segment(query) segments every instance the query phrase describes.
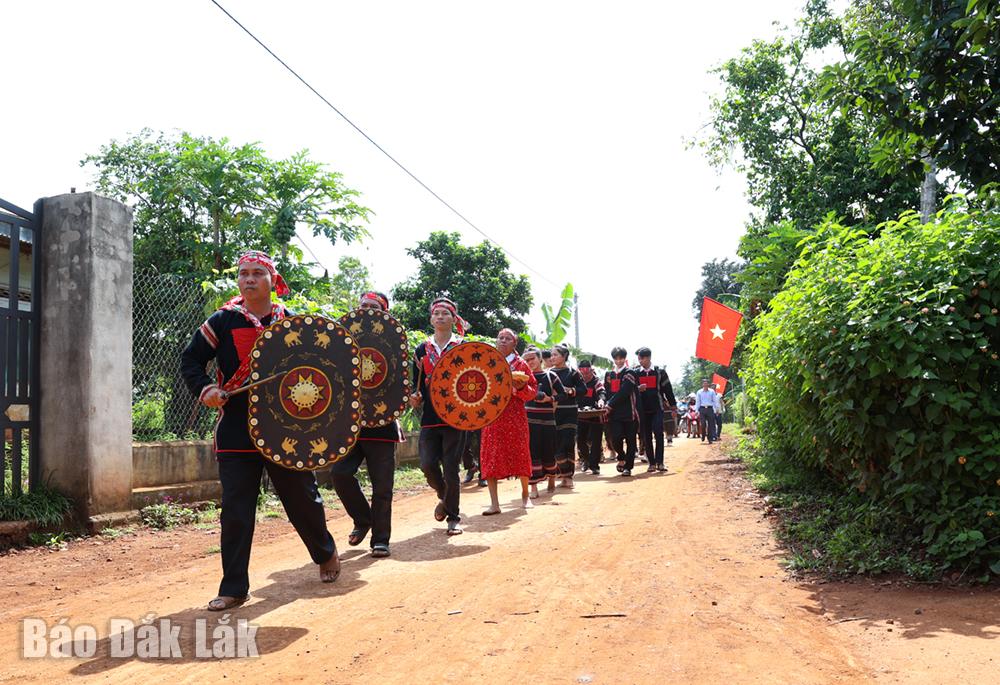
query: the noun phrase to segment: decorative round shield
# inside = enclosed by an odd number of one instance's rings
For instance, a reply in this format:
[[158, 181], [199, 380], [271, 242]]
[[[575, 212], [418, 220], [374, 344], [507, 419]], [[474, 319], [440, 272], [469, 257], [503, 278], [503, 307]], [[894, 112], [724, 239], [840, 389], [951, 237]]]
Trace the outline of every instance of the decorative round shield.
[[493, 346], [483, 343], [472, 342], [461, 344], [445, 352], [437, 362], [429, 382], [432, 406], [444, 422], [453, 427], [463, 430], [477, 430], [495, 421], [509, 402], [513, 391], [511, 372], [507, 361]]
[[369, 427], [385, 426], [396, 419], [405, 410], [410, 390], [410, 381], [407, 361], [409, 357], [406, 333], [402, 326], [388, 313], [374, 309], [356, 309], [340, 318], [339, 323], [346, 328], [360, 349], [361, 425]]
[[251, 372], [249, 383], [264, 382], [250, 390], [248, 420], [251, 439], [265, 458], [292, 470], [315, 470], [343, 459], [356, 441], [360, 427], [361, 366], [358, 347], [346, 328], [325, 318], [310, 316], [293, 316], [274, 322], [259, 335], [251, 352]]

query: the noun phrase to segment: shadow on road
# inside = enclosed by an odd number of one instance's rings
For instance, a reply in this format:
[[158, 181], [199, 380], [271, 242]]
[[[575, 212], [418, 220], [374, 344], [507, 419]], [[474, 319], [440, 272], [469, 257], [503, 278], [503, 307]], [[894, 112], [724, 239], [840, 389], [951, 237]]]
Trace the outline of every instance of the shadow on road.
[[[337, 581], [331, 584], [320, 583], [316, 564], [308, 563], [297, 568], [277, 571], [269, 575], [270, 584], [251, 590], [251, 601], [226, 613], [209, 612], [205, 607], [190, 608], [164, 616], [153, 615], [152, 623], [159, 627], [161, 620], [167, 619], [172, 627], [179, 627], [179, 655], [150, 658], [138, 656], [111, 656], [111, 638], [106, 638], [97, 642], [97, 656], [74, 667], [70, 672], [74, 675], [83, 676], [104, 673], [137, 660], [165, 666], [206, 660], [196, 650], [197, 626], [199, 618], [205, 620], [208, 650], [212, 648], [212, 632], [221, 619], [233, 627], [239, 618], [251, 623], [276, 610], [297, 601], [326, 600], [347, 594], [366, 585], [361, 576], [364, 569], [379, 561], [360, 549], [352, 549], [341, 554], [342, 569]], [[432, 561], [480, 554], [490, 548], [484, 545], [451, 544], [452, 540], [442, 528], [429, 531], [415, 537], [391, 543], [392, 559], [398, 561]], [[255, 640], [257, 652], [262, 655], [283, 650], [310, 633], [307, 629], [294, 626], [262, 626], [257, 629]], [[140, 644], [145, 636], [137, 616], [135, 629], [124, 632], [126, 644]], [[139, 608], [145, 612], [151, 609], [147, 606]]]

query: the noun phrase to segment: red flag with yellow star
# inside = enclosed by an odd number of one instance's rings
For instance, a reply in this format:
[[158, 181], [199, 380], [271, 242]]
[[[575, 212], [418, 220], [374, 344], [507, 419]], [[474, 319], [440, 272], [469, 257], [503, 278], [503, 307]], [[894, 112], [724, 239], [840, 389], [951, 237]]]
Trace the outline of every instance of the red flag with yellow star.
[[720, 395], [724, 395], [729, 380], [723, 377], [718, 374], [713, 374], [712, 379], [712, 383], [716, 385], [716, 390]]
[[702, 313], [696, 349], [696, 356], [725, 366], [729, 366], [736, 340], [738, 329], [743, 316], [736, 310], [726, 306], [710, 298], [704, 297]]

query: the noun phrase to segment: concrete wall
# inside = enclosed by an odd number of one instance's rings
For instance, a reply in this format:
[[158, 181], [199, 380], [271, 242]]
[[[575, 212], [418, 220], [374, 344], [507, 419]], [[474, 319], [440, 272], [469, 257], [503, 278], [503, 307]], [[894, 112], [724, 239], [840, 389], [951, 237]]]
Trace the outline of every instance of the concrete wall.
[[131, 398], [132, 334], [132, 212], [126, 205], [89, 193], [48, 197], [42, 201], [43, 223], [41, 322], [40, 465], [42, 478], [74, 499], [84, 520], [100, 514], [131, 509], [132, 481]]
[[[164, 497], [186, 502], [219, 499], [221, 495], [216, 462], [211, 441], [169, 441], [171, 442], [132, 443], [132, 509], [140, 509], [146, 505], [164, 501]], [[418, 434], [407, 435], [407, 442], [397, 445], [396, 456], [397, 465], [418, 462]], [[315, 472], [321, 484], [329, 483], [328, 468]]]
[[132, 444], [132, 488], [149, 487], [218, 479], [218, 471], [211, 441], [171, 441], [169, 442], [137, 443]]

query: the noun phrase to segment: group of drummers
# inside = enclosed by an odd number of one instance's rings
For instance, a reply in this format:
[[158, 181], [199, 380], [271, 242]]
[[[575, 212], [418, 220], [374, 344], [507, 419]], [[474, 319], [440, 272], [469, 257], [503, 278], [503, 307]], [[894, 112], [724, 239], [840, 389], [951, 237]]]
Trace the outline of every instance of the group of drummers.
[[[214, 439], [223, 496], [220, 515], [223, 576], [217, 596], [208, 603], [208, 610], [224, 612], [249, 600], [249, 562], [261, 476], [265, 470], [290, 520], [318, 568], [321, 582], [334, 582], [340, 574], [341, 562], [327, 523], [314, 469], [327, 466], [336, 492], [354, 524], [347, 543], [355, 547], [369, 537], [372, 557], [389, 557], [395, 449], [403, 437], [396, 419], [406, 404], [420, 411], [419, 457], [421, 469], [438, 498], [433, 514], [451, 536], [461, 534], [460, 469], [469, 438], [479, 431], [479, 472], [489, 488], [491, 502], [484, 515], [500, 514], [498, 482], [511, 477], [521, 481], [521, 506], [531, 509], [543, 482], [551, 494], [559, 486], [572, 489], [579, 451], [582, 469], [599, 475], [606, 438], [617, 458], [617, 472], [631, 477], [641, 441], [650, 472], [664, 472], [664, 442], [673, 439], [676, 402], [667, 372], [653, 365], [649, 348], [637, 349], [638, 365], [629, 366], [624, 348], [612, 349], [613, 368], [599, 377], [586, 359], [572, 369], [567, 348], [559, 344], [546, 351], [531, 346], [518, 355], [516, 333], [501, 329], [494, 345], [464, 341], [466, 325], [455, 302], [443, 296], [432, 301], [428, 314], [433, 333], [411, 353], [401, 344], [382, 347], [364, 337], [357, 315], [378, 313], [377, 329], [406, 335], [390, 315], [388, 298], [380, 292], [364, 292], [352, 317], [339, 323], [295, 316], [271, 296], [290, 292], [269, 256], [257, 250], [240, 255], [237, 265], [239, 292], [197, 330], [182, 354], [181, 367], [186, 384], [203, 405], [220, 410]], [[337, 334], [348, 346], [347, 356], [354, 369], [336, 378], [332, 362], [304, 364], [301, 349], [306, 334], [290, 322], [319, 324], [312, 338], [316, 354], [326, 355]], [[411, 362], [399, 404], [385, 394], [390, 369], [399, 368], [394, 353]], [[294, 372], [269, 374], [264, 364], [269, 343], [278, 344]], [[365, 496], [356, 475], [364, 463], [373, 489], [370, 502]], [[268, 424], [279, 422], [286, 437], [280, 441], [268, 433]], [[365, 402], [368, 391], [379, 388], [378, 403]], [[208, 376], [209, 362], [215, 361], [216, 378]], [[339, 432], [326, 436], [316, 426]], [[306, 456], [300, 446], [313, 446]]]

